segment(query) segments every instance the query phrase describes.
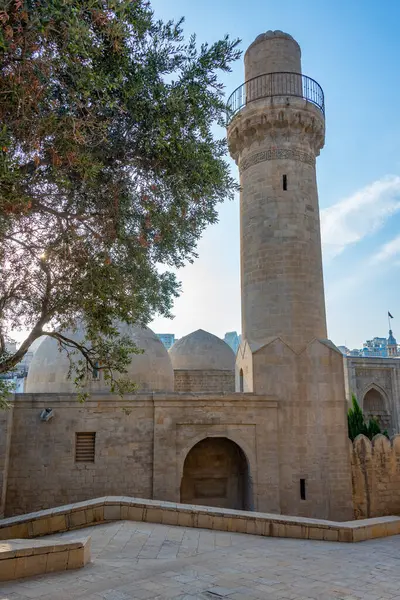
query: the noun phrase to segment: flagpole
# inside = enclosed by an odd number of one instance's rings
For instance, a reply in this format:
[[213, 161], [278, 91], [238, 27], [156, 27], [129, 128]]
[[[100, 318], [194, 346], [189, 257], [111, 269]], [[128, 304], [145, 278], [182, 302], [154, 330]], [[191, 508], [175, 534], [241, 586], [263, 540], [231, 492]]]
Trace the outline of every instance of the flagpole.
[[389, 332], [391, 328], [390, 319], [390, 314], [388, 310], [388, 318], [389, 330]]

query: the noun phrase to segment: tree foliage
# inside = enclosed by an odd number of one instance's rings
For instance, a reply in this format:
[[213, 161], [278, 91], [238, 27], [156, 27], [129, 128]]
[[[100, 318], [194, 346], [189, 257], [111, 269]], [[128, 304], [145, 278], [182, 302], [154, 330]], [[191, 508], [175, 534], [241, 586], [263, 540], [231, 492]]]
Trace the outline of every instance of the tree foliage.
[[379, 423], [376, 418], [370, 418], [367, 423], [362, 411], [362, 410], [357, 401], [356, 396], [352, 393], [352, 407], [349, 408], [348, 413], [348, 432], [349, 438], [353, 441], [358, 435], [363, 434], [371, 440], [376, 435], [381, 433], [387, 437], [389, 437], [386, 430], [382, 432]]
[[[81, 352], [85, 369], [97, 364], [123, 371], [136, 348], [126, 340], [119, 340], [115, 324], [119, 320], [129, 323], [150, 321], [155, 312], [169, 317], [173, 298], [179, 291], [179, 284], [170, 270], [195, 257], [196, 243], [207, 224], [217, 221], [216, 204], [232, 196], [236, 187], [224, 158], [226, 151], [225, 139], [214, 139], [213, 126], [223, 124], [225, 107], [219, 73], [230, 70], [230, 63], [238, 57], [237, 43], [227, 37], [211, 45], [203, 44], [198, 49], [195, 37], [185, 41], [181, 22], [157, 22], [148, 1], [138, 0], [2, 0], [0, 16], [0, 375], [18, 363], [34, 340], [45, 333], [57, 338], [60, 346]], [[59, 333], [72, 327], [78, 318], [84, 322], [88, 338], [79, 348]], [[10, 356], [5, 352], [7, 340], [15, 329], [29, 332], [17, 352]]]

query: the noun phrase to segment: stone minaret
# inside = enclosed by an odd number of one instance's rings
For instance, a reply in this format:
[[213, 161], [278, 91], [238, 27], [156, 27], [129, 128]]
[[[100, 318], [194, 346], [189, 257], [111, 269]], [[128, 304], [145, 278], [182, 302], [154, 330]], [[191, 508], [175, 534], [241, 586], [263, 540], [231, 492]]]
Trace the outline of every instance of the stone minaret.
[[[316, 159], [325, 141], [324, 97], [321, 86], [301, 72], [300, 47], [291, 36], [280, 31], [270, 31], [257, 37], [245, 53], [245, 83], [233, 93], [228, 103], [231, 109], [228, 126], [229, 149], [240, 170], [242, 338], [236, 361], [236, 391], [252, 392], [248, 402], [262, 402], [265, 397], [276, 397], [278, 414], [275, 421], [267, 417], [256, 426], [262, 429], [265, 442], [257, 447], [257, 455], [265, 458], [268, 464], [267, 483], [258, 481], [259, 506], [266, 511], [279, 509], [280, 513], [343, 520], [352, 518], [351, 480], [342, 354], [327, 338], [322, 266], [318, 196], [316, 177]], [[276, 458], [271, 454], [267, 443], [275, 427], [278, 433]]]
[[324, 144], [325, 125], [323, 91], [314, 80], [301, 75], [301, 52], [298, 43], [289, 35], [279, 31], [270, 31], [257, 37], [245, 54], [245, 84], [232, 98], [236, 110], [241, 108], [228, 126], [229, 150], [239, 166], [241, 189], [241, 270], [242, 292], [242, 335], [248, 342], [262, 344], [272, 337], [278, 336], [298, 351], [314, 338], [327, 338], [322, 268], [318, 196], [315, 166], [316, 158]]

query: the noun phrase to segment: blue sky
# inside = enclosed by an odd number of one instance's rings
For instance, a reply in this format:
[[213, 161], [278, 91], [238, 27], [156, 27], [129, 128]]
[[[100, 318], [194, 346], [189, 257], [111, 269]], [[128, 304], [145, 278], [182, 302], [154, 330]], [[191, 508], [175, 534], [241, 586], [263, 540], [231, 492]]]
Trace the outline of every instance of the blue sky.
[[[317, 161], [317, 171], [322, 224], [325, 286], [329, 337], [337, 344], [359, 347], [366, 338], [387, 335], [387, 310], [394, 314], [393, 328], [400, 338], [400, 91], [399, 67], [400, 39], [398, 32], [400, 5], [396, 0], [357, 0], [332, 2], [312, 0], [273, 2], [266, 0], [203, 0], [199, 2], [184, 0], [153, 0], [152, 4], [157, 16], [163, 19], [185, 17], [185, 33], [197, 33], [199, 42], [217, 40], [226, 33], [242, 40], [241, 46], [244, 51], [258, 34], [270, 29], [281, 29], [293, 35], [302, 48], [303, 73], [317, 80], [325, 91], [327, 128], [326, 145]], [[219, 209], [219, 223], [208, 228], [199, 244], [197, 261], [178, 272], [184, 291], [175, 304], [173, 321], [158, 318], [150, 325], [156, 332], [174, 332], [179, 337], [201, 327], [222, 337], [227, 330], [240, 330], [239, 231], [239, 209], [237, 201], [224, 203]], [[243, 82], [243, 63], [241, 59], [233, 67], [233, 72], [223, 76], [227, 95]], [[237, 175], [235, 164], [230, 160], [233, 172]]]

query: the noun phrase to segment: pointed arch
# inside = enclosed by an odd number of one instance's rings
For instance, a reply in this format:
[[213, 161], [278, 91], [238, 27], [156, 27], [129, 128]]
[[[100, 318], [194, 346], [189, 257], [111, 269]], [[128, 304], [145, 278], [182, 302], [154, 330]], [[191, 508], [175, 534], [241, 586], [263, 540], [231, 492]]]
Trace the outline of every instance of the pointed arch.
[[366, 418], [375, 418], [379, 423], [382, 430], [388, 430], [391, 434], [392, 430], [392, 422], [389, 405], [389, 400], [385, 390], [378, 384], [372, 382], [364, 389], [362, 399], [362, 406], [363, 412]]

